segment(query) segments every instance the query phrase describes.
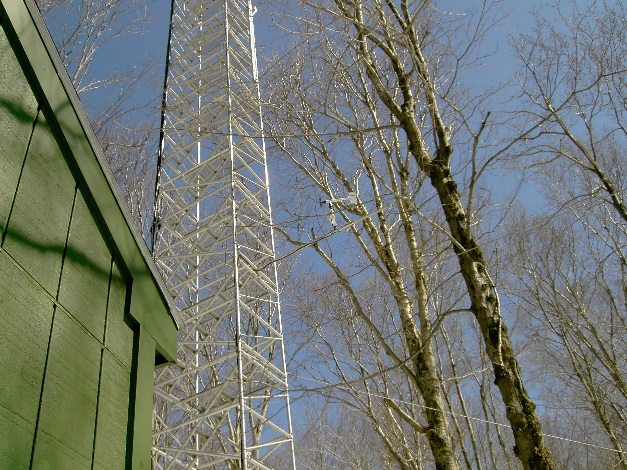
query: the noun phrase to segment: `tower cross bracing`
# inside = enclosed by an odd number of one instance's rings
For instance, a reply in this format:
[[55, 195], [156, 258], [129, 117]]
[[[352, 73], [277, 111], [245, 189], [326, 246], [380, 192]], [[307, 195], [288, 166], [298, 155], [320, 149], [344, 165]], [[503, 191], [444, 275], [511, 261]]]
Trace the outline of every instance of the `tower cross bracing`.
[[177, 364], [157, 371], [155, 378], [155, 404], [153, 434], [153, 460], [156, 469], [267, 469], [272, 456], [280, 449], [294, 467], [294, 457], [271, 210], [256, 58], [253, 18], [256, 11], [249, 0], [174, 0], [172, 4], [168, 64], [165, 86], [153, 242], [154, 256], [181, 316]]

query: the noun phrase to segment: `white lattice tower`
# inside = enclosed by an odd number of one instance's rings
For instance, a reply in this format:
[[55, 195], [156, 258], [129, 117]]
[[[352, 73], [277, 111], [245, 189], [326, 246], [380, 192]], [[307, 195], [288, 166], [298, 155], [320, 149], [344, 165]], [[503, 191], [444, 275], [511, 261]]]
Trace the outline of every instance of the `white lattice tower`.
[[271, 455], [280, 449], [294, 467], [292, 432], [275, 260], [275, 253], [255, 51], [253, 20], [254, 10], [249, 0], [173, 0], [168, 67], [165, 89], [155, 223], [153, 238], [154, 256], [181, 314], [178, 364], [157, 371], [152, 459], [157, 469], [268, 469]]

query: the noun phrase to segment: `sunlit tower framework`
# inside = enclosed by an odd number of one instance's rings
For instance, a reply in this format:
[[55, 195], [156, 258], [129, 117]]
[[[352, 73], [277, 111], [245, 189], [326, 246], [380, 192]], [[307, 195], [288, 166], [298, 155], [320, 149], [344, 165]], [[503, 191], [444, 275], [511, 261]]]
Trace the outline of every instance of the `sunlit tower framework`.
[[155, 405], [153, 435], [153, 461], [156, 469], [266, 469], [279, 451], [295, 468], [284, 346], [283, 341], [271, 211], [256, 56], [253, 17], [256, 11], [249, 0], [172, 0], [168, 62], [165, 81], [153, 235], [153, 254], [181, 315], [178, 364], [157, 371], [155, 378]]

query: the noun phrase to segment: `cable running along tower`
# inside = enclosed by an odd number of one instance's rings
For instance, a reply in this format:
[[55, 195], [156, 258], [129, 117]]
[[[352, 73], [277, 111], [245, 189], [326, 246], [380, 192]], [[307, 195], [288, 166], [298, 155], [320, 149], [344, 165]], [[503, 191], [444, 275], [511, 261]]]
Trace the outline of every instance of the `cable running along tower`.
[[249, 0], [172, 0], [168, 62], [164, 94], [153, 241], [153, 254], [181, 315], [178, 364], [156, 371], [153, 437], [153, 461], [156, 469], [266, 469], [277, 450], [295, 466], [275, 259], [275, 254], [255, 48], [253, 17], [256, 11]]

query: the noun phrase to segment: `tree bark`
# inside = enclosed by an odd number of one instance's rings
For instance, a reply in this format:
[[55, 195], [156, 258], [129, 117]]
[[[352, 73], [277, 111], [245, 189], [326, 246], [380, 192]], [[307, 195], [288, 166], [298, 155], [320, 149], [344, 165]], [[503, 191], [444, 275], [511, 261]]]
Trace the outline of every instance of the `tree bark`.
[[[428, 439], [437, 470], [454, 470], [459, 468], [455, 454], [450, 430], [438, 381], [434, 353], [429, 341], [422, 344], [412, 315], [411, 307], [396, 258], [390, 244], [382, 244], [375, 231], [371, 236], [380, 253], [390, 276], [389, 281], [398, 307], [405, 339], [409, 355], [412, 359], [413, 370], [411, 376], [424, 400], [425, 406], [425, 415], [428, 425], [424, 433]], [[357, 297], [353, 295], [348, 279], [319, 246], [315, 243], [314, 248], [334, 272], [338, 280], [351, 295], [352, 302], [358, 315], [365, 319]], [[426, 292], [420, 301], [422, 308], [426, 307]], [[375, 228], [370, 226], [370, 232]]]
[[[520, 369], [514, 354], [507, 328], [502, 320], [497, 291], [487, 271], [482, 251], [468, 228], [467, 216], [464, 211], [459, 191], [447, 164], [435, 159], [429, 167], [429, 173], [432, 185], [437, 191], [451, 234], [456, 242], [453, 245], [468, 292], [471, 303], [471, 309], [478, 322], [486, 347], [487, 354], [493, 366], [495, 375], [495, 383], [499, 389], [506, 407], [506, 415], [511, 425], [515, 440], [514, 452], [520, 459], [525, 469], [555, 469], [552, 456], [544, 444], [540, 422], [535, 405], [527, 393], [520, 376]], [[452, 149], [449, 145], [438, 151], [450, 155]]]
[[[412, 83], [392, 42], [386, 43], [368, 30], [363, 20], [361, 9], [357, 6], [354, 16], [338, 2], [341, 11], [353, 24], [357, 32], [358, 45], [367, 74], [380, 98], [399, 121], [408, 138], [408, 148], [420, 168], [429, 178], [438, 195], [453, 241], [453, 245], [471, 302], [471, 309], [478, 322], [495, 375], [495, 383], [499, 389], [506, 409], [506, 416], [511, 424], [516, 444], [513, 451], [520, 459], [525, 469], [555, 470], [552, 456], [544, 444], [540, 422], [535, 405], [527, 393], [520, 376], [520, 369], [515, 357], [506, 327], [502, 320], [499, 301], [495, 286], [489, 275], [482, 251], [470, 230], [470, 220], [464, 210], [459, 189], [451, 173], [450, 162], [453, 148], [450, 142], [448, 130], [438, 108], [437, 95], [433, 86], [428, 67], [412, 25], [406, 2], [402, 2], [404, 18], [394, 10], [396, 16], [408, 39], [407, 47], [413, 60], [414, 69], [420, 84], [419, 90], [427, 103], [437, 146], [436, 157], [431, 157], [424, 142], [421, 129], [416, 120], [415, 113], [416, 101]], [[379, 75], [380, 71], [368, 45], [368, 39], [387, 56], [396, 77], [399, 94], [403, 100], [400, 104], [391, 96]]]

